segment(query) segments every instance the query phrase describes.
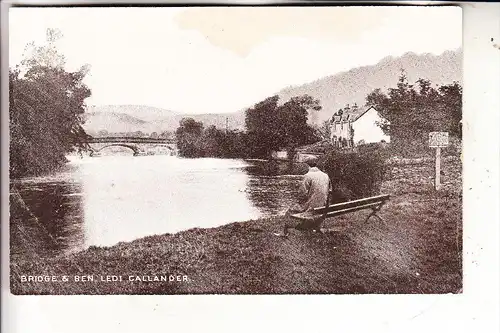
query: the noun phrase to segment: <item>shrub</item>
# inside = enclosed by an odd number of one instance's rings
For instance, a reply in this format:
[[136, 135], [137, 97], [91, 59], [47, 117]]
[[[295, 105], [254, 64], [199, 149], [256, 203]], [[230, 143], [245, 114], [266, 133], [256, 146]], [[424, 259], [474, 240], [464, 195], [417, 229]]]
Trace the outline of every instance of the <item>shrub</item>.
[[309, 168], [306, 163], [299, 163], [288, 161], [283, 161], [272, 160], [268, 161], [264, 161], [256, 165], [253, 169], [258, 175], [268, 176], [289, 175], [303, 175], [307, 173]]
[[312, 144], [301, 147], [299, 150], [304, 153], [317, 154], [322, 154], [326, 153], [330, 151], [334, 148], [333, 144], [328, 140], [323, 140]]
[[379, 146], [375, 146], [370, 149], [354, 151], [349, 151], [333, 150], [326, 155], [321, 162], [321, 167], [329, 176], [332, 182], [334, 192], [333, 197], [334, 202], [357, 199], [378, 194], [383, 177], [386, 169], [385, 165], [386, 153], [385, 148]]
[[[435, 155], [435, 149], [430, 147], [429, 148], [428, 135], [413, 136], [413, 140], [408, 139], [407, 141], [397, 140], [388, 144], [391, 156], [403, 158], [422, 158], [428, 157], [433, 158]], [[460, 138], [450, 135], [449, 140], [449, 145], [441, 150], [442, 157], [447, 156], [460, 156], [462, 149], [462, 142]]]

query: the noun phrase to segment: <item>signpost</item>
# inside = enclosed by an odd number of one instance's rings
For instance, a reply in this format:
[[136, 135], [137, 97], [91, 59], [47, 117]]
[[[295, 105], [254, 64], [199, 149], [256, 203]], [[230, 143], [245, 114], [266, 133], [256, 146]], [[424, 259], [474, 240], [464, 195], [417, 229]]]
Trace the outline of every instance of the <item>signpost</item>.
[[449, 142], [448, 136], [448, 132], [429, 132], [429, 146], [432, 148], [436, 148], [435, 163], [435, 189], [439, 191], [440, 185], [440, 171], [441, 165], [440, 161], [441, 155], [441, 148], [448, 146]]

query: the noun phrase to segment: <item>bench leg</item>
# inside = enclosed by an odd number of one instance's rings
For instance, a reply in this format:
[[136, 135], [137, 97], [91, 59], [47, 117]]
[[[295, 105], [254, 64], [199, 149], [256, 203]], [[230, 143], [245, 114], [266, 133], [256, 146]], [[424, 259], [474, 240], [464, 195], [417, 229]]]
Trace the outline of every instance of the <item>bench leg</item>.
[[321, 218], [316, 221], [315, 220], [312, 226], [312, 230], [317, 232], [321, 233], [321, 226], [323, 225], [324, 219], [325, 218]]
[[379, 215], [375, 213], [375, 214], [372, 215], [377, 218], [378, 218], [380, 222], [384, 222], [384, 221]]
[[369, 214], [365, 220], [365, 223], [369, 222], [368, 221], [372, 216], [377, 218], [382, 222], [384, 222], [384, 220], [377, 214], [380, 209], [381, 208], [375, 208], [377, 209], [373, 209], [373, 211]]
[[283, 231], [284, 235], [285, 235], [289, 234], [288, 229], [293, 229], [301, 231], [312, 231], [321, 232], [321, 224], [322, 226], [324, 220], [322, 219], [317, 220], [301, 221], [296, 221], [289, 218], [285, 220], [284, 230]]
[[283, 231], [283, 233], [285, 236], [288, 235], [288, 229], [292, 229], [295, 228], [298, 222], [295, 221], [288, 217], [285, 220]]

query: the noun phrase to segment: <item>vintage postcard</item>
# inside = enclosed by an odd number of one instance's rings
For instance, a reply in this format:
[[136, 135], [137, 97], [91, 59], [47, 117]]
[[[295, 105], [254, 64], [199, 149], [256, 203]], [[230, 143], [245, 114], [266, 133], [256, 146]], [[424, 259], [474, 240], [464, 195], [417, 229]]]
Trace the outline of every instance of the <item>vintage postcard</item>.
[[213, 7], [18, 7], [9, 9], [9, 129], [10, 293], [17, 295], [325, 294], [462, 294], [462, 58], [462, 9], [456, 6], [412, 7], [357, 6]]

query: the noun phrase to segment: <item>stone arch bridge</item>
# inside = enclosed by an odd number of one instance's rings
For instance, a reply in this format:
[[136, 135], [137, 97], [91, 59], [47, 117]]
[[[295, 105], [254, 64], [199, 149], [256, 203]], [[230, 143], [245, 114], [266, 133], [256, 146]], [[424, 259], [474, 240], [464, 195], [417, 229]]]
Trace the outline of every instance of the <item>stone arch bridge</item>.
[[105, 149], [111, 147], [122, 147], [130, 149], [134, 156], [143, 155], [153, 155], [157, 154], [159, 150], [168, 151], [168, 155], [177, 155], [177, 147], [176, 140], [171, 139], [140, 137], [90, 137], [87, 142], [90, 149], [90, 156], [95, 156]]

